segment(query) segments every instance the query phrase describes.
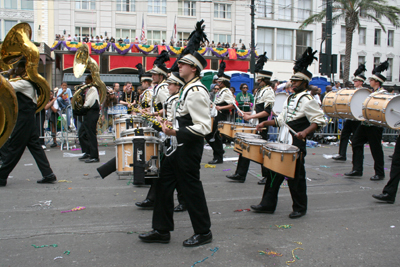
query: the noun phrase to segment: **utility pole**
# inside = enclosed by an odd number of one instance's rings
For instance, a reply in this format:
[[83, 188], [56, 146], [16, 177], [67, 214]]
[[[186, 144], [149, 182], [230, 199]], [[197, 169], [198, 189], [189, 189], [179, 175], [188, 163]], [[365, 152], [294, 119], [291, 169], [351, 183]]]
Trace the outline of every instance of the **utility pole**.
[[251, 50], [250, 67], [250, 71], [254, 76], [255, 66], [255, 27], [254, 23], [255, 11], [255, 1], [253, 0], [251, 0], [251, 6], [250, 4], [251, 11], [250, 16], [251, 14]]
[[327, 0], [326, 13], [326, 34], [325, 49], [327, 64], [327, 73], [331, 81], [332, 81], [332, 0]]

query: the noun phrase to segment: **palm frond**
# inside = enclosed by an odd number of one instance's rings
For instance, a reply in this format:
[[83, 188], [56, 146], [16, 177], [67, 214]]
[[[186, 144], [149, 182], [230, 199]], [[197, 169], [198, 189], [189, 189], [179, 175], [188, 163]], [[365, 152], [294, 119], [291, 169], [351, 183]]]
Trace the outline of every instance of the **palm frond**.
[[302, 29], [303, 29], [310, 24], [316, 22], [321, 22], [326, 16], [326, 9], [323, 9], [321, 12], [314, 14], [302, 22], [302, 23], [299, 28]]

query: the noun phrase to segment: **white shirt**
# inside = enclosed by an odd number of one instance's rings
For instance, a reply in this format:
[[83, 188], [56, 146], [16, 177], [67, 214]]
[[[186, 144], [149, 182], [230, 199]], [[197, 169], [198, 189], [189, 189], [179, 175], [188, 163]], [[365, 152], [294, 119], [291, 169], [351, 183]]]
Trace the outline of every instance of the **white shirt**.
[[13, 87], [16, 93], [18, 92], [23, 94], [28, 97], [31, 98], [34, 103], [37, 104], [37, 96], [36, 91], [30, 82], [22, 79], [14, 82], [10, 82], [10, 83]]
[[83, 106], [86, 108], [90, 108], [95, 104], [96, 100], [97, 100], [100, 105], [99, 96], [99, 95], [96, 87], [93, 86], [89, 88], [86, 94], [85, 101], [85, 102]]

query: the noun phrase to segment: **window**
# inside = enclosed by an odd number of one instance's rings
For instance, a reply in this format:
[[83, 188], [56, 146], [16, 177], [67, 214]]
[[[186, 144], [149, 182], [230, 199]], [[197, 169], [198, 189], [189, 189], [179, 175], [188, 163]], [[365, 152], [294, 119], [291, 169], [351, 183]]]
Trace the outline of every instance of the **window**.
[[152, 45], [156, 43], [159, 44], [164, 40], [166, 39], [166, 32], [164, 31], [147, 31], [147, 45]]
[[260, 0], [258, 6], [257, 11], [257, 15], [260, 17], [273, 19], [273, 10], [274, 9], [273, 0]]
[[270, 28], [258, 28], [257, 33], [257, 49], [259, 54], [264, 54], [262, 53], [267, 52], [267, 56], [270, 58], [273, 58], [274, 38], [274, 29]]
[[148, 0], [148, 11], [149, 13], [162, 14], [166, 14], [166, 0]]
[[374, 64], [373, 69], [377, 68], [376, 67], [380, 65], [380, 57], [374, 57]]
[[345, 59], [345, 55], [340, 55], [340, 68], [339, 79], [343, 79], [344, 75], [344, 69]]
[[[181, 42], [183, 45], [184, 40], [187, 40], [190, 34], [189, 32], [178, 32], [177, 35], [177, 40]], [[175, 44], [174, 44], [175, 46], [177, 45]]]
[[231, 5], [229, 4], [221, 4], [217, 3], [215, 4], [214, 5], [214, 17], [216, 18], [227, 19], [231, 19]]
[[298, 3], [298, 19], [299, 21], [303, 21], [309, 17], [310, 17], [311, 13], [311, 0], [299, 0]]
[[278, 29], [277, 32], [277, 40], [276, 59], [279, 60], [292, 60], [292, 53], [293, 35], [293, 31], [291, 30], [282, 30]]
[[358, 59], [358, 65], [366, 63], [365, 62], [365, 56], [359, 56]]
[[297, 30], [296, 33], [296, 60], [299, 59], [307, 48], [307, 47], [311, 46], [311, 32]]
[[7, 34], [12, 27], [18, 23], [18, 21], [9, 20], [6, 20], [4, 21], [5, 25], [5, 35]]
[[133, 0], [117, 0], [116, 3], [116, 11], [134, 12], [135, 10], [135, 1]]
[[388, 58], [387, 60], [389, 64], [386, 74], [386, 81], [391, 82], [392, 80], [392, 76], [393, 64], [393, 60], [392, 58]]
[[377, 12], [376, 11], [376, 16], [375, 17], [380, 20], [382, 17], [381, 13]]
[[366, 43], [366, 28], [359, 28], [359, 32], [358, 30], [359, 36], [359, 44], [361, 45], [365, 45]]
[[95, 37], [96, 35], [96, 28], [86, 27], [75, 27], [75, 34], [78, 34], [78, 37], [81, 37], [88, 36], [90, 40], [91, 36]]
[[366, 18], [366, 13], [367, 15], [366, 10], [362, 9], [361, 9], [360, 10], [360, 17], [362, 18]]
[[24, 21], [20, 21], [23, 22], [28, 23], [30, 25], [32, 34], [31, 36], [31, 40], [34, 40], [34, 35], [35, 37], [34, 33], [35, 27], [34, 26], [34, 22]]
[[21, 9], [24, 10], [33, 10], [33, 5], [34, 1], [32, 0], [21, 0]]
[[196, 2], [194, 1], [187, 1], [179, 0], [178, 3], [178, 15], [189, 16], [196, 16]]
[[[13, 0], [5, 0], [4, 3], [4, 7], [7, 9], [17, 9], [17, 1]], [[8, 30], [7, 31], [8, 33]]]
[[130, 39], [131, 42], [134, 42], [136, 36], [135, 33], [136, 33], [135, 30], [131, 29], [118, 29], [117, 27], [116, 32], [116, 40], [119, 40], [121, 38], [124, 40], [127, 36], [129, 40]]
[[344, 43], [346, 42], [346, 28], [345, 26], [341, 26], [341, 42]]
[[224, 43], [226, 44], [227, 42], [231, 43], [231, 35], [221, 34], [214, 34], [214, 40], [217, 45], [219, 41], [221, 44]]
[[96, 8], [96, 1], [94, 0], [75, 0], [75, 5], [76, 9], [91, 10], [95, 10]]
[[394, 45], [394, 30], [388, 30], [388, 38], [387, 45], [391, 47], [395, 46]]
[[291, 20], [292, 18], [292, 0], [280, 0], [278, 6], [278, 19], [281, 20]]
[[374, 44], [376, 45], [380, 45], [381, 43], [381, 30], [379, 29], [375, 29], [374, 38]]

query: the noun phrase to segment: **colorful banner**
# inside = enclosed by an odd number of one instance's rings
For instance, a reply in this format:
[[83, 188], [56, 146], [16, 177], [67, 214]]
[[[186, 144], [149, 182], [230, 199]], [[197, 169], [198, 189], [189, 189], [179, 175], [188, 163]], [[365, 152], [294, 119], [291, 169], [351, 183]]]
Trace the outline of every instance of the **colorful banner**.
[[166, 46], [168, 51], [169, 51], [171, 55], [178, 55], [182, 53], [184, 49], [184, 47], [178, 47], [170, 46]]
[[118, 53], [122, 55], [126, 54], [131, 48], [133, 46], [132, 42], [131, 44], [120, 43], [122, 44], [116, 43], [112, 43], [113, 46]]
[[51, 48], [51, 52], [52, 51], [58, 48], [62, 42], [62, 41], [55, 40]]
[[228, 47], [229, 59], [236, 60], [237, 58], [237, 54], [235, 49], [229, 48]]
[[77, 51], [77, 50], [81, 45], [82, 47], [82, 43], [81, 42], [77, 42], [63, 41], [64, 46], [70, 51], [75, 51], [73, 52]]
[[247, 58], [251, 53], [251, 50], [238, 50], [236, 51], [237, 57], [238, 59], [242, 59], [242, 60]]
[[159, 45], [157, 46], [158, 50], [158, 54], [161, 54], [162, 51], [167, 50], [166, 46], [164, 45]]
[[200, 47], [198, 51], [198, 54], [199, 52], [202, 56], [203, 55], [210, 49], [207, 47]]
[[115, 70], [118, 69], [132, 69], [137, 70], [136, 65], [140, 62], [143, 66], [143, 57], [142, 55], [136, 56], [128, 56], [114, 55], [110, 55], [109, 58], [109, 71]]
[[138, 49], [138, 50], [146, 55], [153, 51], [153, 50], [157, 49], [157, 45], [147, 45], [135, 44], [135, 45]]
[[91, 45], [93, 46], [91, 47], [93, 52], [97, 54], [100, 54], [104, 52], [109, 48], [110, 44], [111, 43], [96, 43]]
[[227, 60], [225, 59], [224, 61], [226, 65], [225, 71], [239, 71], [248, 72], [248, 70], [250, 66], [249, 61], [230, 60]]
[[228, 53], [228, 49], [224, 48], [211, 48], [211, 51], [214, 56], [219, 57], [225, 57]]

